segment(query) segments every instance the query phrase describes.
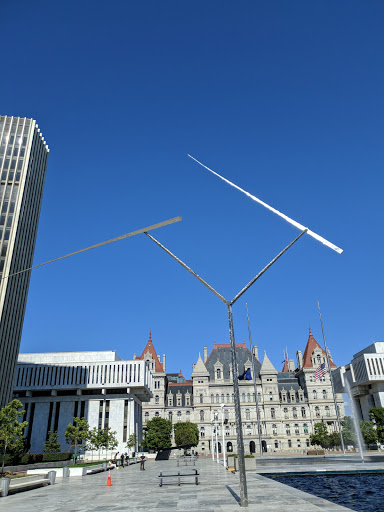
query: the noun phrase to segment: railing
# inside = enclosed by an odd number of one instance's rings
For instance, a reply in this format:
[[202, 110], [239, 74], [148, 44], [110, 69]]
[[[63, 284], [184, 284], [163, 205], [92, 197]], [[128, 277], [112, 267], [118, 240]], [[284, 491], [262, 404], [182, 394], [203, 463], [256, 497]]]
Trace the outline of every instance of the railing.
[[42, 389], [60, 389], [113, 387], [144, 386], [153, 390], [153, 377], [149, 369], [144, 361], [129, 361], [125, 362], [92, 363], [78, 365], [58, 364], [28, 364], [18, 363], [15, 381], [15, 390]]

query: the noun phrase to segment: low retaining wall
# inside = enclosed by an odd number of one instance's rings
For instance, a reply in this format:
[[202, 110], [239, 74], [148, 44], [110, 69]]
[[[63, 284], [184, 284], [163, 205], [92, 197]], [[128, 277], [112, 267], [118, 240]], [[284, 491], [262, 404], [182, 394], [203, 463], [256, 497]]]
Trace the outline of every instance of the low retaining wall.
[[30, 464], [11, 466], [4, 466], [4, 472], [8, 471], [13, 473], [18, 472], [25, 472], [31, 469], [39, 468], [41, 474], [43, 469], [49, 468], [53, 468], [62, 467], [67, 465], [72, 461], [68, 460], [65, 460], [67, 461], [45, 462], [34, 464]]

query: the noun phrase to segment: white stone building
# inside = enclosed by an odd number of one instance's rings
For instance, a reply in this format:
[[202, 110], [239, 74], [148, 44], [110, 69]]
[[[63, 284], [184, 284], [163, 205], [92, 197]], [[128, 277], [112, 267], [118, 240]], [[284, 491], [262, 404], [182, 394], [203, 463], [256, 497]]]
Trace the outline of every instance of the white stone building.
[[369, 410], [373, 407], [384, 407], [384, 342], [376, 342], [355, 354], [350, 363], [337, 369], [335, 373], [335, 386], [337, 392], [348, 393], [347, 382], [349, 383], [352, 398], [355, 404], [355, 408], [360, 420], [369, 421]]
[[23, 420], [29, 421], [25, 434], [29, 451], [33, 453], [42, 453], [49, 430], [58, 431], [62, 452], [69, 448], [63, 435], [69, 423], [73, 423], [73, 417], [86, 417], [91, 428], [100, 428], [109, 427], [117, 433], [118, 445], [115, 451], [127, 452], [126, 443], [131, 434], [136, 433], [139, 446], [142, 439], [142, 404], [151, 398], [153, 391], [153, 377], [147, 365], [141, 361], [122, 361], [115, 352], [111, 351], [91, 352], [63, 352], [19, 355], [14, 387], [14, 398], [18, 398], [26, 411]]
[[[309, 446], [309, 437], [316, 422], [325, 422], [330, 432], [338, 429], [330, 378], [327, 373], [320, 381], [315, 379], [315, 369], [327, 359], [325, 353], [310, 332], [304, 354], [298, 350], [296, 369], [293, 360], [286, 361], [281, 372], [276, 370], [265, 353], [261, 364], [256, 345], [252, 355], [245, 343], [236, 345], [238, 367], [235, 373], [240, 374], [245, 370], [252, 367], [252, 357], [255, 357], [256, 379], [262, 437], [263, 451], [290, 452], [305, 452]], [[154, 380], [154, 394], [150, 401], [143, 404], [143, 423], [156, 416], [176, 421], [190, 421], [198, 424], [200, 433], [200, 441], [196, 451], [209, 455], [212, 445], [212, 434], [214, 427], [211, 421], [216, 411], [219, 417], [218, 438], [220, 452], [222, 443], [221, 404], [226, 404], [223, 408], [224, 438], [227, 452], [237, 452], [230, 344], [215, 344], [209, 356], [205, 346], [202, 359], [200, 355], [193, 366], [192, 379], [187, 381], [181, 374], [166, 374], [164, 354], [162, 363], [156, 352], [150, 335], [147, 345], [138, 359], [146, 361], [153, 374]], [[259, 445], [255, 399], [254, 381], [239, 381], [245, 453], [257, 453]], [[342, 396], [338, 393], [337, 400], [340, 416], [344, 417], [344, 406]], [[337, 368], [331, 361], [332, 371]]]

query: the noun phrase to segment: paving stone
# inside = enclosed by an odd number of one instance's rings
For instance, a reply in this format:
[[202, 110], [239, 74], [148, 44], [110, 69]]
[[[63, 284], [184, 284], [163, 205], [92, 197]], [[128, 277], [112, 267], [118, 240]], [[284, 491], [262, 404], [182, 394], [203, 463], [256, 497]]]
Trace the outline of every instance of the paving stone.
[[[198, 486], [192, 484], [159, 486], [158, 475], [160, 471], [176, 471], [175, 461], [147, 461], [145, 472], [140, 471], [139, 467], [133, 466], [123, 471], [111, 471], [112, 487], [106, 487], [107, 473], [60, 479], [56, 479], [55, 485], [31, 490], [0, 499], [0, 508], [10, 512], [24, 512], [30, 503], [40, 512], [56, 512], [62, 508], [66, 512], [127, 512], [144, 511], [169, 512], [173, 510], [180, 512], [230, 512], [243, 510], [239, 504], [240, 489], [238, 474], [229, 473], [220, 465], [215, 463], [210, 459], [200, 459], [196, 466], [200, 473]], [[286, 512], [288, 507], [296, 512], [342, 512], [348, 509], [267, 478], [262, 475], [278, 471], [282, 473], [291, 472], [292, 468], [273, 464], [267, 468], [258, 468], [258, 473], [247, 473], [249, 504], [246, 512]], [[323, 464], [321, 468], [335, 470], [335, 465]], [[353, 464], [345, 464], [337, 467], [352, 469]], [[366, 463], [365, 468], [376, 468], [378, 464], [370, 466]], [[307, 466], [302, 464], [299, 471]]]

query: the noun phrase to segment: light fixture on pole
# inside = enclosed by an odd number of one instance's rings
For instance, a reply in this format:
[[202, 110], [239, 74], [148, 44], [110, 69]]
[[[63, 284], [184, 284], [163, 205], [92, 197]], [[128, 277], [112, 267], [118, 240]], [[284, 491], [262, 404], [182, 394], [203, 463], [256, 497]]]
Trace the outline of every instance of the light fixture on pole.
[[224, 432], [224, 408], [227, 406], [223, 403], [220, 405], [221, 409], [222, 436], [222, 444], [223, 462], [224, 468], [227, 468], [226, 457], [225, 441]]
[[345, 446], [342, 431], [340, 418], [339, 411], [337, 404], [335, 389], [332, 374], [330, 363], [329, 355], [324, 330], [322, 318], [320, 308], [319, 302], [317, 302], [322, 332], [324, 343], [327, 361], [328, 366], [328, 370], [331, 383], [334, 401], [335, 412], [337, 418], [340, 437], [342, 449], [345, 456]]
[[212, 459], [214, 462], [215, 458], [214, 441], [214, 434], [213, 417], [211, 420], [211, 447]]
[[253, 351], [251, 335], [249, 318], [248, 309], [248, 305], [246, 304], [247, 317], [248, 325], [249, 339], [250, 349], [252, 356], [252, 360], [253, 378], [254, 386], [255, 400], [257, 420], [258, 435], [259, 441], [260, 456], [263, 456], [262, 442], [261, 435], [261, 429], [260, 412], [258, 402], [258, 398], [256, 380], [255, 358], [253, 354]]
[[216, 451], [216, 462], [219, 463], [220, 463], [219, 457], [218, 440], [218, 430], [217, 423], [218, 415], [217, 411], [214, 412], [215, 426], [215, 433]]

